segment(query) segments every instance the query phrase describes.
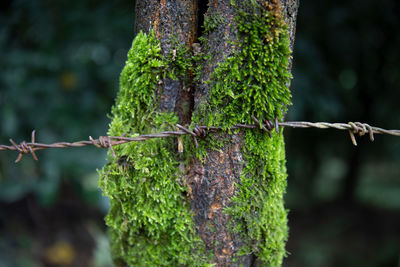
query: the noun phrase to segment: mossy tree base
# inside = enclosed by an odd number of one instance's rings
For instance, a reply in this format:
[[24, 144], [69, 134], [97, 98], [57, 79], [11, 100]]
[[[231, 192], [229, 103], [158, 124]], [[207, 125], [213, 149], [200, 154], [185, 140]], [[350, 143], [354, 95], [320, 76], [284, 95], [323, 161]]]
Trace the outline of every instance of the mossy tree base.
[[[113, 255], [118, 266], [280, 266], [284, 257], [288, 230], [283, 200], [286, 184], [286, 175], [284, 145], [282, 132], [273, 133], [271, 137], [260, 129], [210, 134], [199, 140], [199, 148], [195, 148], [190, 136], [183, 137], [184, 153], [177, 153], [178, 144], [174, 138], [155, 139], [141, 143], [125, 144], [115, 148], [117, 158], [109, 157], [109, 162], [101, 172], [100, 186], [111, 202], [111, 209], [106, 219], [112, 238]], [[289, 8], [288, 1], [234, 0], [209, 0], [200, 43], [193, 45], [197, 37], [198, 1], [142, 0], [136, 4], [136, 29], [141, 31], [134, 41], [121, 77], [121, 88], [112, 112], [109, 134], [130, 136], [163, 130], [173, 130], [176, 123], [196, 125], [200, 124], [220, 126], [226, 129], [237, 123], [251, 123], [253, 116], [260, 120], [282, 118], [290, 102], [290, 93], [287, 87], [290, 83], [291, 47], [293, 40], [296, 9]]]

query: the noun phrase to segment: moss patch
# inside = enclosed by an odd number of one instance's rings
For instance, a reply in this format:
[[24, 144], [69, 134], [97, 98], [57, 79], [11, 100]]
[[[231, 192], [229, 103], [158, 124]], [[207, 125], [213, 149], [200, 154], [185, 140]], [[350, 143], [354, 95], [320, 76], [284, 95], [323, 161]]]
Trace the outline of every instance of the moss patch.
[[[142, 142], [133, 142], [115, 147], [116, 159], [109, 155], [107, 164], [100, 172], [100, 178], [99, 185], [105, 195], [110, 198], [111, 209], [106, 218], [106, 222], [109, 227], [112, 240], [112, 253], [117, 265], [142, 266], [204, 266], [206, 261], [201, 240], [196, 234], [190, 208], [185, 196], [187, 188], [179, 183], [178, 178], [181, 174], [178, 167], [179, 163], [175, 152], [173, 139], [161, 138]], [[117, 97], [116, 103], [112, 110], [112, 119], [108, 134], [132, 136], [156, 131], [173, 130], [171, 126], [176, 124], [178, 120], [175, 114], [158, 112], [158, 106], [157, 85], [160, 79], [171, 71], [171, 60], [162, 58], [160, 45], [153, 32], [148, 35], [139, 33], [134, 40], [125, 66], [121, 74], [120, 83], [120, 91]], [[174, 57], [175, 65], [181, 66], [183, 61]], [[171, 76], [176, 77], [182, 70], [176, 69]]]
[[[216, 68], [209, 81], [210, 89], [207, 101], [201, 104], [200, 109], [193, 115], [193, 123], [220, 126], [226, 129], [237, 123], [253, 123], [252, 115], [261, 121], [267, 119], [282, 118], [287, 110], [291, 96], [288, 86], [292, 77], [289, 70], [289, 65], [291, 54], [289, 36], [287, 28], [282, 17], [282, 12], [279, 1], [254, 1], [248, 0], [237, 4], [231, 1], [236, 11], [237, 34], [236, 51]], [[283, 196], [286, 189], [286, 172], [283, 133], [273, 133], [271, 139], [267, 133], [257, 130], [245, 130], [243, 152], [246, 164], [241, 175], [241, 183], [237, 184], [238, 192], [232, 199], [232, 205], [224, 210], [230, 214], [235, 222], [232, 231], [240, 234], [247, 245], [241, 248], [240, 255], [254, 253], [265, 266], [280, 266], [285, 255], [285, 244], [288, 236], [287, 217], [287, 212], [284, 207]], [[207, 142], [201, 142], [198, 154], [204, 157], [206, 149], [214, 149], [222, 146], [210, 135]], [[205, 59], [210, 58], [205, 55]]]
[[245, 144], [243, 152], [246, 160], [246, 165], [241, 175], [238, 193], [232, 199], [232, 205], [225, 210], [234, 217], [238, 222], [232, 231], [242, 235], [247, 244], [239, 253], [243, 255], [253, 253], [263, 262], [268, 266], [281, 266], [283, 258], [286, 254], [285, 249], [288, 234], [287, 221], [287, 212], [284, 207], [283, 196], [287, 187], [284, 142], [282, 133], [273, 133], [271, 138], [266, 134], [259, 130], [257, 131], [246, 131], [245, 136]]
[[215, 12], [217, 13], [213, 13], [208, 16], [205, 17], [203, 28], [203, 34], [206, 35], [218, 28], [218, 26], [225, 23], [225, 19], [221, 13]]
[[[291, 74], [289, 70], [289, 62], [291, 55], [289, 36], [287, 32], [287, 28], [282, 18], [281, 10], [276, 10], [266, 4], [262, 5], [249, 0], [249, 4], [235, 5], [238, 10], [236, 19], [238, 35], [237, 50], [233, 56], [229, 57], [216, 68], [211, 80], [207, 81], [211, 87], [208, 104], [202, 106], [198, 116], [193, 119], [212, 125], [219, 125], [227, 128], [237, 123], [253, 123], [251, 117], [254, 116], [259, 119], [267, 119], [282, 118], [291, 102], [291, 95], [287, 86], [290, 84]], [[206, 24], [203, 28], [210, 28]], [[201, 116], [207, 116], [203, 120]]]

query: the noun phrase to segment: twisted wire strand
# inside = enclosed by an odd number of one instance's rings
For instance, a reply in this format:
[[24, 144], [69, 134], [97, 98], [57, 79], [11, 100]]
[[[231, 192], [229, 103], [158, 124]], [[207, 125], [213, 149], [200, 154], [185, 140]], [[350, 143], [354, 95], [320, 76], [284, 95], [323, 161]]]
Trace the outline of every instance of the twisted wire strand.
[[[73, 142], [60, 142], [49, 144], [37, 143], [35, 135], [37, 131], [33, 130], [31, 136], [31, 142], [22, 141], [19, 145], [12, 139], [9, 139], [11, 145], [0, 145], [0, 151], [10, 150], [19, 152], [18, 156], [15, 162], [19, 162], [25, 154], [31, 154], [35, 161], [39, 159], [34, 151], [53, 148], [81, 147], [91, 145], [100, 148], [108, 148], [114, 157], [116, 156], [113, 147], [114, 146], [130, 142], [141, 141], [145, 141], [150, 139], [172, 137], [172, 136], [179, 137], [183, 135], [192, 135], [195, 146], [198, 147], [197, 137], [207, 136], [207, 133], [222, 130], [222, 127], [210, 126], [195, 126], [193, 130], [178, 124], [176, 124], [177, 131], [165, 131], [156, 133], [139, 135], [134, 137], [118, 136], [101, 136], [97, 139], [93, 139], [90, 135], [88, 140]], [[373, 127], [365, 123], [357, 122], [339, 123], [317, 122], [293, 121], [282, 122], [265, 120], [261, 122], [253, 117], [255, 124], [237, 124], [229, 129], [253, 129], [258, 128], [263, 130], [271, 136], [271, 132], [275, 130], [279, 133], [279, 127], [304, 128], [348, 130], [353, 145], [357, 146], [355, 134], [361, 136], [368, 134], [371, 141], [374, 141], [374, 134], [383, 134], [396, 136], [400, 136], [400, 130], [389, 130], [377, 127]]]

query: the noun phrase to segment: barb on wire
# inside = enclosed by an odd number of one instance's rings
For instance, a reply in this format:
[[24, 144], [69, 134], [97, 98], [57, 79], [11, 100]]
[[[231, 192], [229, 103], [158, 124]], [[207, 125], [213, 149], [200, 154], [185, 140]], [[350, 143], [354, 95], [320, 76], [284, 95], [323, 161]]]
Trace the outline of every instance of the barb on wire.
[[[34, 159], [38, 160], [35, 151], [52, 148], [81, 147], [91, 145], [100, 148], [106, 148], [110, 149], [112, 155], [116, 157], [113, 146], [136, 141], [143, 141], [155, 138], [162, 138], [175, 136], [179, 137], [183, 135], [192, 135], [195, 146], [198, 147], [198, 143], [197, 138], [208, 135], [206, 133], [222, 130], [222, 127], [210, 126], [195, 126], [192, 130], [177, 123], [177, 131], [167, 131], [150, 134], [145, 134], [132, 137], [126, 137], [125, 134], [121, 136], [101, 136], [97, 139], [93, 139], [90, 135], [89, 140], [73, 142], [60, 142], [49, 144], [37, 143], [35, 136], [36, 131], [33, 129], [31, 136], [31, 142], [22, 141], [19, 145], [12, 139], [9, 139], [11, 145], [0, 145], [0, 151], [10, 150], [19, 152], [18, 156], [15, 162], [19, 162], [24, 154], [31, 154]], [[273, 130], [279, 133], [279, 127], [304, 128], [335, 129], [348, 131], [353, 145], [357, 146], [355, 135], [363, 136], [368, 133], [370, 141], [374, 141], [374, 134], [384, 134], [396, 136], [400, 136], [400, 130], [388, 130], [371, 126], [365, 123], [357, 122], [339, 123], [317, 122], [292, 121], [280, 122], [276, 119], [274, 121], [265, 120], [261, 122], [256, 118], [252, 117], [255, 124], [236, 124], [230, 129], [251, 129], [260, 128], [270, 135]]]
[[37, 161], [38, 159], [34, 151], [35, 151], [35, 149], [31, 147], [35, 145], [35, 135], [36, 131], [34, 129], [31, 134], [31, 142], [29, 146], [24, 140], [20, 145], [18, 145], [10, 138], [9, 140], [13, 147], [20, 152], [16, 160], [15, 161], [16, 163], [19, 162], [24, 154], [31, 153], [32, 157]]
[[356, 137], [355, 139], [355, 134], [362, 136], [368, 133], [371, 141], [374, 141], [374, 134], [384, 134], [396, 136], [400, 136], [400, 130], [389, 130], [377, 127], [373, 127], [365, 123], [358, 122], [338, 123], [316, 122], [312, 122], [297, 121], [293, 122], [279, 122], [279, 126], [289, 127], [296, 128], [310, 128], [329, 129], [348, 130], [353, 145], [357, 146]]

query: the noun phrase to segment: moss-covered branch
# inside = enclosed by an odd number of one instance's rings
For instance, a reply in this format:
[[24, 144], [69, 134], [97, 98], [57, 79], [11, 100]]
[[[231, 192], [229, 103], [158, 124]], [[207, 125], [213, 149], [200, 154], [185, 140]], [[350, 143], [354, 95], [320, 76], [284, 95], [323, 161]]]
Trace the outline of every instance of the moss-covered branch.
[[[189, 204], [185, 198], [187, 190], [181, 178], [182, 173], [179, 169], [179, 160], [176, 155], [174, 142], [170, 139], [154, 139], [141, 143], [130, 143], [115, 148], [116, 158], [109, 156], [108, 163], [100, 172], [101, 178], [99, 184], [104, 194], [110, 198], [111, 209], [106, 218], [106, 222], [109, 227], [112, 239], [113, 255], [117, 264], [135, 266], [176, 266], [180, 265], [203, 266], [206, 258], [199, 238], [196, 234]], [[178, 117], [172, 113], [159, 112], [156, 88], [159, 80], [169, 72], [169, 63], [161, 54], [160, 44], [152, 32], [148, 35], [139, 33], [136, 37], [128, 54], [128, 59], [121, 75], [121, 88], [112, 111], [112, 120], [109, 131], [109, 135], [131, 135], [148, 133], [156, 130], [172, 130], [171, 125], [178, 123]]]
[[[155, 139], [140, 143], [128, 143], [115, 148], [117, 159], [109, 156], [107, 165], [101, 171], [100, 187], [110, 199], [111, 209], [106, 219], [112, 238], [113, 254], [118, 265], [147, 266], [251, 266], [256, 263], [262, 266], [280, 266], [285, 255], [285, 244], [288, 234], [286, 212], [283, 201], [286, 185], [286, 175], [283, 133], [273, 133], [271, 138], [264, 131], [256, 130], [227, 132], [209, 135], [199, 141], [200, 147], [195, 150], [190, 137], [185, 137], [184, 154], [178, 154], [175, 139]], [[177, 30], [167, 24], [180, 18], [171, 3], [154, 1], [143, 7], [142, 13], [154, 12], [154, 18], [140, 17], [139, 28], [153, 27], [147, 34], [140, 32], [133, 42], [121, 79], [120, 91], [112, 111], [109, 135], [132, 135], [172, 129], [177, 122], [220, 126], [227, 128], [237, 123], [251, 123], [253, 115], [260, 120], [283, 117], [290, 102], [290, 65], [291, 59], [290, 40], [280, 1], [242, 0], [210, 1], [205, 20], [201, 49], [192, 54], [190, 50], [195, 32], [186, 38], [183, 30], [194, 29], [192, 18], [190, 24], [178, 22]], [[181, 7], [190, 6], [188, 1], [181, 0], [173, 3]]]
[[[203, 26], [208, 30], [203, 38], [205, 50], [204, 66], [213, 66], [213, 71], [203, 76], [203, 82], [207, 84], [193, 117], [193, 123], [226, 127], [239, 123], [251, 123], [253, 116], [260, 120], [267, 119], [282, 118], [286, 112], [291, 96], [288, 86], [291, 78], [290, 69], [291, 52], [288, 28], [284, 21], [280, 1], [231, 1], [230, 5], [234, 8], [234, 18], [228, 21], [228, 29], [220, 25], [216, 27], [212, 18], [219, 14], [218, 10], [209, 12], [210, 19], [204, 21], [214, 24]], [[231, 135], [212, 135], [202, 142], [199, 149], [201, 161], [194, 161], [192, 167], [223, 176], [217, 179], [218, 183], [234, 183], [226, 186], [235, 188], [229, 192], [224, 192], [217, 184], [214, 190], [220, 192], [214, 199], [224, 199], [224, 215], [220, 215], [220, 219], [209, 219], [201, 223], [207, 225], [207, 221], [212, 221], [213, 227], [225, 232], [224, 224], [228, 219], [230, 232], [222, 238], [233, 240], [234, 248], [229, 253], [216, 255], [215, 261], [221, 266], [225, 264], [248, 264], [248, 260], [255, 261], [264, 266], [280, 266], [286, 253], [285, 244], [288, 236], [287, 219], [283, 198], [286, 188], [285, 150], [282, 132], [272, 134], [271, 138], [260, 129]], [[214, 40], [215, 36], [226, 36], [227, 32], [235, 32], [235, 37], [228, 41], [232, 50], [218, 63], [213, 62], [215, 53], [222, 47]], [[215, 170], [223, 168], [234, 169], [238, 155], [242, 159], [239, 176], [235, 171], [226, 176]], [[214, 153], [215, 149], [228, 154], [228, 160], [221, 165], [214, 163], [225, 159]], [[213, 211], [213, 204], [202, 208], [213, 214], [213, 218], [218, 218], [219, 210]], [[203, 179], [214, 181], [215, 177], [205, 174], [200, 178], [194, 172], [193, 179]], [[235, 140], [240, 138], [240, 146], [235, 145]], [[215, 250], [222, 245], [208, 246]], [[216, 204], [215, 200], [209, 202]]]

